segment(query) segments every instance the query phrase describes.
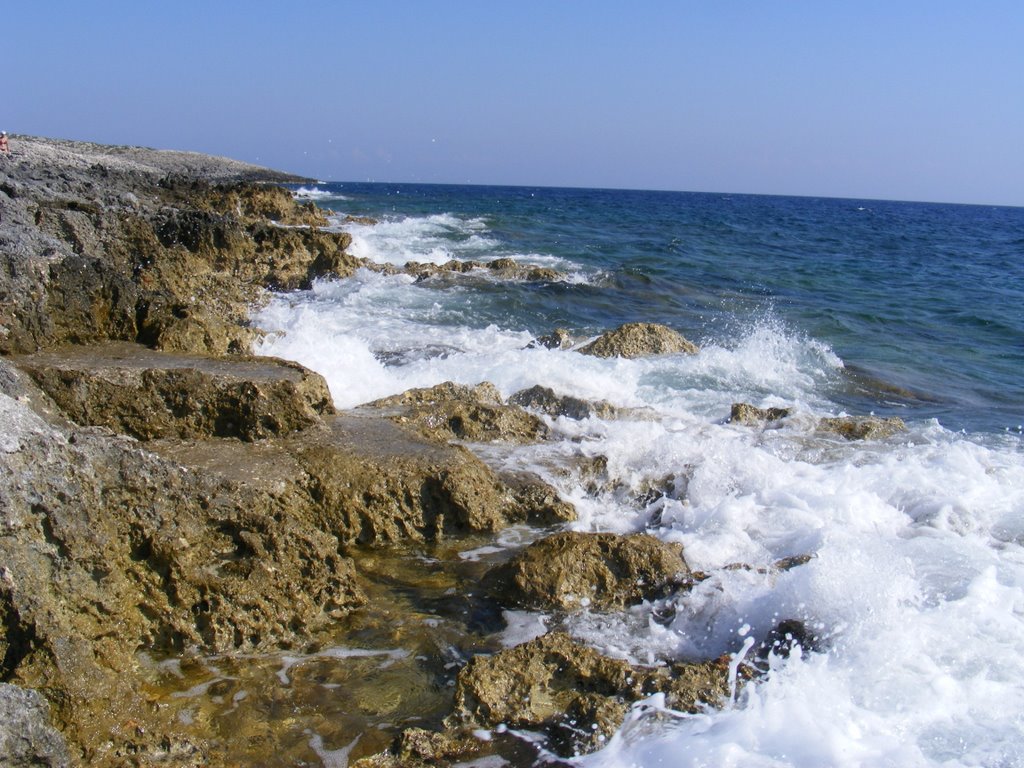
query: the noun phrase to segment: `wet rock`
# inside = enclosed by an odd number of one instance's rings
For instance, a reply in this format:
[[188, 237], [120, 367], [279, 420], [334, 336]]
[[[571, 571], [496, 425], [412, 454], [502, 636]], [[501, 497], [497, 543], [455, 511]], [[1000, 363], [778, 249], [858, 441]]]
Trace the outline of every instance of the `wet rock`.
[[387, 752], [361, 759], [352, 764], [352, 768], [426, 768], [430, 766], [441, 766], [452, 765], [476, 758], [487, 751], [485, 743], [464, 730], [452, 730], [436, 732], [420, 728], [409, 728], [402, 732]]
[[629, 704], [658, 692], [666, 694], [668, 706], [685, 711], [697, 712], [702, 705], [717, 705], [728, 693], [728, 657], [698, 664], [675, 664], [670, 667], [642, 668], [606, 656], [558, 631], [501, 652], [491, 657], [477, 656], [460, 672], [456, 685], [454, 723], [474, 723], [489, 728], [503, 723], [509, 727], [545, 731], [557, 753], [567, 756], [592, 750], [608, 739], [620, 724]]
[[774, 407], [764, 409], [756, 407], [746, 403], [733, 403], [728, 422], [752, 426], [758, 426], [779, 421], [791, 415], [791, 409]]
[[556, 281], [565, 277], [559, 272], [551, 268], [520, 264], [512, 258], [499, 258], [487, 263], [487, 268], [492, 272], [505, 279], [513, 279], [533, 281]]
[[554, 418], [563, 417], [579, 420], [594, 416], [605, 419], [617, 417], [619, 409], [605, 401], [590, 401], [570, 396], [559, 396], [551, 389], [540, 385], [536, 386], [516, 392], [507, 400], [511, 404], [538, 411]]
[[36, 692], [0, 682], [0, 754], [3, 765], [13, 768], [48, 766], [52, 768], [62, 768], [71, 764], [68, 749], [62, 736], [51, 726], [49, 705], [43, 697]]
[[578, 610], [584, 608], [603, 610], [622, 607], [665, 596], [686, 583], [689, 570], [683, 558], [681, 545], [665, 543], [647, 534], [620, 535], [608, 533], [561, 532], [535, 542], [507, 562], [492, 569], [485, 578], [485, 585], [499, 599], [507, 604], [538, 609]]
[[836, 434], [848, 440], [881, 439], [889, 437], [906, 429], [905, 423], [899, 417], [882, 418], [871, 416], [863, 417], [848, 416], [844, 417], [823, 418], [818, 424], [818, 431]]
[[530, 342], [526, 348], [534, 348], [541, 347], [549, 349], [568, 349], [575, 343], [571, 333], [565, 329], [559, 328], [554, 330], [551, 334], [541, 336]]
[[561, 499], [554, 488], [530, 472], [504, 472], [499, 475], [501, 480], [508, 488], [518, 507], [525, 512], [525, 518], [533, 524], [547, 526], [577, 520], [577, 512], [572, 504]]
[[297, 430], [319, 423], [323, 415], [334, 412], [329, 392], [322, 377], [297, 364], [269, 358], [243, 357], [219, 358], [157, 352], [135, 344], [114, 342], [90, 347], [66, 347], [20, 358], [15, 362], [55, 401], [68, 417], [80, 425], [104, 427], [145, 440], [173, 436], [184, 438], [215, 436], [253, 440]]
[[368, 406], [387, 413], [394, 420], [412, 425], [428, 438], [435, 441], [460, 440], [471, 442], [501, 442], [522, 444], [543, 440], [549, 431], [543, 421], [518, 406], [505, 404], [495, 386], [487, 382], [472, 387], [446, 382], [427, 389], [414, 389], [398, 395], [372, 402]]
[[578, 351], [583, 354], [607, 358], [613, 357], [634, 358], [654, 355], [675, 353], [696, 354], [699, 348], [673, 329], [655, 323], [628, 323], [604, 334]]
[[[138, 648], [177, 653], [192, 648], [221, 652], [280, 647], [300, 639], [363, 602], [350, 559], [340, 556], [338, 539], [318, 526], [316, 517], [274, 488], [253, 487], [194, 472], [138, 449], [135, 443], [88, 430], [65, 432], [46, 424], [21, 403], [0, 394], [6, 433], [0, 466], [0, 561], [4, 568], [0, 588], [0, 677], [26, 687], [45, 689], [54, 707], [53, 722], [93, 763], [118, 762], [117, 754], [162, 749], [162, 742], [175, 743], [176, 726], [149, 705], [133, 674]], [[203, 752], [203, 746], [184, 738], [180, 749]], [[144, 723], [145, 736], [124, 723]]]

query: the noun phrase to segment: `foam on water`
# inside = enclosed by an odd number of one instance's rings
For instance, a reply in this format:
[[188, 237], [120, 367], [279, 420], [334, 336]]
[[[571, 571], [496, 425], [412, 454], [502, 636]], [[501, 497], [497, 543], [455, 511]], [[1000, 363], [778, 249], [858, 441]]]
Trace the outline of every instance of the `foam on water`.
[[[908, 431], [882, 441], [852, 441], [814, 431], [818, 418], [843, 411], [833, 400], [844, 364], [827, 344], [788, 328], [770, 312], [745, 323], [727, 338], [710, 340], [697, 356], [673, 355], [638, 360], [598, 359], [567, 350], [528, 349], [531, 332], [478, 321], [484, 294], [456, 283], [438, 287], [365, 271], [346, 281], [318, 281], [310, 292], [275, 297], [254, 319], [270, 332], [256, 351], [294, 359], [324, 374], [339, 408], [448, 380], [469, 384], [491, 380], [505, 396], [539, 383], [561, 393], [636, 409], [633, 415], [609, 421], [549, 419], [556, 440], [519, 450], [504, 460], [535, 469], [577, 506], [579, 530], [646, 531], [684, 546], [688, 564], [710, 575], [686, 595], [616, 614], [582, 614], [570, 622], [571, 632], [609, 653], [643, 663], [736, 654], [786, 619], [801, 620], [816, 638], [812, 647], [772, 661], [768, 678], [741, 688], [734, 703], [696, 715], [666, 712], [657, 698], [638, 708], [604, 751], [578, 761], [584, 766], [798, 766], [951, 765], [1024, 766], [1024, 458], [1020, 437], [951, 433], [932, 420], [909, 420]], [[388, 263], [493, 257], [494, 241], [480, 221], [446, 214], [349, 227], [357, 255]], [[731, 403], [793, 407], [794, 416], [767, 429], [726, 423]], [[555, 471], [577, 459], [601, 457], [606, 476], [598, 488], [586, 486], [578, 472]], [[508, 640], [542, 630], [544, 617], [510, 613]], [[796, 555], [812, 559], [787, 571], [773, 564]]]

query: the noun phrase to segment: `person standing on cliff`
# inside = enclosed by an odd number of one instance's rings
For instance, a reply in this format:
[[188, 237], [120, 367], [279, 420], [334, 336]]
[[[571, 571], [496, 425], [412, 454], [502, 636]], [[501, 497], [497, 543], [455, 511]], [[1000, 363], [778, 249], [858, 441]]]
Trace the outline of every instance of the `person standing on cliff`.
[[9, 144], [6, 131], [2, 131], [0, 134], [0, 152], [6, 155], [10, 156], [10, 151]]

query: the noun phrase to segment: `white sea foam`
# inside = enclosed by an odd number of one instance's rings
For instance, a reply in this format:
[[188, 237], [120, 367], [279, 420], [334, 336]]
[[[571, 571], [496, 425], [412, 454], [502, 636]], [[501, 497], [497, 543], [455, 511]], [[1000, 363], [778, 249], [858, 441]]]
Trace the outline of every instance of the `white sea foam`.
[[293, 191], [293, 196], [298, 199], [303, 200], [315, 200], [323, 202], [328, 200], [337, 201], [344, 201], [349, 198], [334, 192], [316, 187], [307, 187], [303, 186]]
[[[569, 624], [573, 633], [610, 653], [645, 663], [737, 653], [748, 639], [761, 640], [781, 619], [799, 619], [819, 638], [817, 647], [774, 661], [768, 679], [740, 690], [735, 703], [694, 716], [660, 712], [656, 702], [629, 720], [604, 751], [579, 761], [584, 766], [709, 765], [795, 766], [944, 765], [1024, 765], [1024, 458], [1019, 437], [973, 438], [948, 432], [933, 422], [912, 423], [908, 432], [884, 441], [847, 441], [817, 434], [810, 425], [836, 408], [824, 394], [843, 364], [826, 345], [762, 321], [728, 344], [710, 344], [696, 356], [603, 360], [564, 350], [526, 349], [529, 333], [474, 323], [471, 294], [460, 289], [428, 290], [405, 277], [362, 272], [346, 282], [318, 282], [310, 292], [275, 299], [254, 319], [272, 332], [257, 350], [297, 360], [324, 374], [341, 408], [446, 379], [468, 384], [493, 381], [505, 396], [538, 383], [563, 393], [641, 409], [634, 418], [550, 421], [557, 440], [518, 451], [507, 460], [536, 468], [578, 507], [580, 530], [649, 531], [666, 540], [682, 542], [690, 566], [711, 574], [688, 594], [665, 604], [658, 622], [648, 605], [618, 615], [582, 614]], [[794, 406], [798, 415], [774, 429], [726, 424], [731, 402]], [[605, 457], [607, 489], [596, 492], [551, 466], [582, 457]], [[405, 258], [391, 243], [364, 240], [380, 260]], [[813, 556], [806, 564], [780, 571], [772, 563], [797, 554]], [[637, 500], [651, 486], [666, 494], [651, 503]], [[443, 217], [437, 222], [398, 223], [405, 228], [453, 225]], [[428, 233], [409, 252], [432, 248]], [[513, 616], [516, 633], [533, 618]], [[418, 236], [408, 230], [394, 241]]]

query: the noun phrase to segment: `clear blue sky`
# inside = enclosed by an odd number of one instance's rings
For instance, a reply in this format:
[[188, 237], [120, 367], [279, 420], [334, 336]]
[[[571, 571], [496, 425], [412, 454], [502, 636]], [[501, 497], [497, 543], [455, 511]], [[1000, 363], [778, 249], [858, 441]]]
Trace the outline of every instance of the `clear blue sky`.
[[1024, 1], [868, 0], [856, 3], [795, 0], [677, 0], [673, 2], [400, 1], [252, 0], [61, 2], [33, 0], [6, 4], [0, 22], [0, 127], [10, 132], [210, 152], [324, 179], [587, 186], [864, 197], [1024, 205]]

